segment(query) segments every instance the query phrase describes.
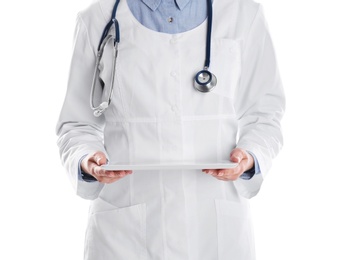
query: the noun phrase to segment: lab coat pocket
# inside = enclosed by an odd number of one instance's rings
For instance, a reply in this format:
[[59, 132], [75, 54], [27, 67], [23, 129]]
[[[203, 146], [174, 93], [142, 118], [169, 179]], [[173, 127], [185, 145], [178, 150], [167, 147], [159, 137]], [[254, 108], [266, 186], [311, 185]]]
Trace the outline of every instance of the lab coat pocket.
[[244, 204], [237, 202], [232, 202], [224, 200], [216, 200], [217, 223], [218, 243], [218, 260], [234, 259], [235, 260], [254, 260], [254, 241], [248, 204]]
[[235, 40], [222, 38], [223, 39], [216, 39], [212, 41], [212, 50], [211, 61], [209, 70], [217, 77], [217, 85], [212, 92], [219, 95], [230, 98], [234, 98], [234, 93], [239, 81], [241, 70], [241, 54], [239, 42]]
[[121, 260], [134, 259], [146, 259], [147, 250], [146, 249], [146, 204], [140, 204], [122, 208], [116, 208], [108, 203], [100, 201], [99, 207], [93, 207], [90, 216], [86, 238], [85, 259], [88, 260], [111, 259]]

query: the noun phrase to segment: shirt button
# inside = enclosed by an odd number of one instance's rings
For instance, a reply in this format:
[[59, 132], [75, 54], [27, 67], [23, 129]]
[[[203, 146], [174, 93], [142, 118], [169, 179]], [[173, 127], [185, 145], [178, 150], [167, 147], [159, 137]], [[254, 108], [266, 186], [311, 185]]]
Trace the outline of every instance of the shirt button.
[[173, 17], [168, 17], [167, 21], [169, 22], [167, 23], [172, 23], [173, 21]]

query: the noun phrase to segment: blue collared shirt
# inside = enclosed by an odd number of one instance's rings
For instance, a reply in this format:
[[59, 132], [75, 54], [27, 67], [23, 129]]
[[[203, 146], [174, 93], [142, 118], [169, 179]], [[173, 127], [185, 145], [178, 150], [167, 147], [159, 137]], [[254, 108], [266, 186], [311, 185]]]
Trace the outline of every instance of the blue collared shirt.
[[193, 29], [205, 21], [207, 15], [206, 0], [127, 0], [127, 3], [132, 13], [141, 24], [150, 29], [160, 32], [171, 34], [179, 33]]
[[[141, 24], [150, 29], [156, 31], [169, 34], [174, 34], [184, 32], [192, 29], [204, 22], [207, 16], [207, 0], [127, 0], [127, 3], [133, 15]], [[257, 159], [253, 153], [249, 153], [254, 157], [254, 168], [242, 174], [240, 178], [247, 180], [252, 178], [256, 174], [260, 174], [260, 168]], [[79, 179], [82, 179], [86, 181], [93, 181], [93, 177], [81, 171], [80, 162], [79, 164]]]

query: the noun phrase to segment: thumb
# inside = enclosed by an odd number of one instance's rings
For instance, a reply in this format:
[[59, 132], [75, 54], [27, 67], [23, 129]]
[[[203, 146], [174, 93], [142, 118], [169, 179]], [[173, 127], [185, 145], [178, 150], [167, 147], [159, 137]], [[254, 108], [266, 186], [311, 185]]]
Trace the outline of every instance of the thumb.
[[102, 152], [99, 151], [97, 152], [93, 155], [93, 161], [96, 162], [97, 166], [98, 164], [99, 166], [107, 163], [107, 159], [105, 154]]
[[231, 161], [236, 163], [240, 163], [243, 158], [243, 154], [241, 150], [237, 148], [233, 150], [230, 155], [230, 159]]

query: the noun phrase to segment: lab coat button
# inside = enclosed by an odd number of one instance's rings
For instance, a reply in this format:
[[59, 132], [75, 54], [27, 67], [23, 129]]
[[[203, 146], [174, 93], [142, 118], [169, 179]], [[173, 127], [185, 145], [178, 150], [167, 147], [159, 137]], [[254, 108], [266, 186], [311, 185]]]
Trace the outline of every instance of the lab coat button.
[[170, 75], [173, 77], [176, 77], [177, 76], [177, 72], [173, 71], [172, 71]]
[[177, 39], [174, 39], [174, 38], [170, 40], [170, 43], [173, 44], [177, 43]]
[[177, 112], [178, 109], [176, 105], [172, 105], [174, 106], [171, 106], [171, 110], [174, 112]]
[[179, 109], [177, 105], [173, 105], [172, 107], [171, 105], [171, 109], [174, 113], [178, 113], [179, 111]]

